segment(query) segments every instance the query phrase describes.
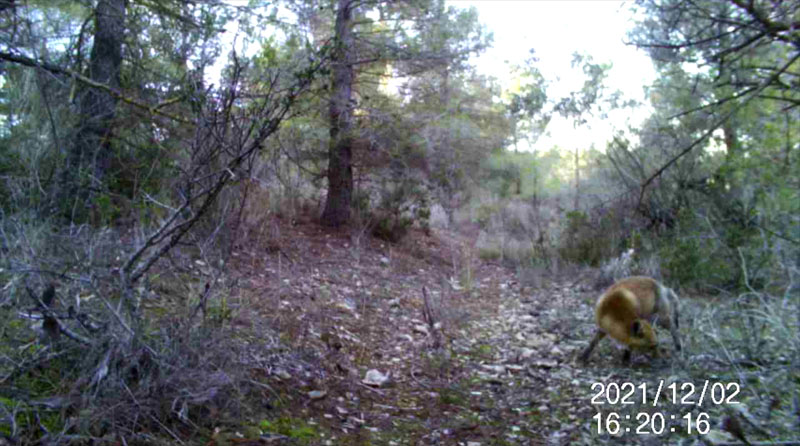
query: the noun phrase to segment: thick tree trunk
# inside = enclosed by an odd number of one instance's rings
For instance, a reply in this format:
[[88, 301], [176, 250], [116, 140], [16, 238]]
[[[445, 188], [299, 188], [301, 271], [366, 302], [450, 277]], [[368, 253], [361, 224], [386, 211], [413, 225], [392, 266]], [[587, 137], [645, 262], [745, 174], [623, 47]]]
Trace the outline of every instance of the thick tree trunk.
[[[72, 146], [69, 152], [63, 179], [62, 197], [67, 199], [61, 203], [73, 203], [77, 200], [80, 208], [90, 196], [89, 191], [100, 189], [111, 159], [111, 151], [110, 136], [112, 132], [117, 100], [112, 95], [105, 91], [88, 87], [79, 100], [80, 121]], [[122, 45], [124, 32], [125, 10], [125, 0], [100, 0], [95, 10], [95, 30], [93, 46], [90, 54], [89, 77], [93, 80], [107, 85], [112, 88], [119, 88], [119, 75], [122, 59]], [[90, 181], [83, 181], [88, 177]]]
[[330, 139], [329, 143], [328, 190], [325, 208], [321, 219], [323, 224], [330, 226], [337, 226], [345, 224], [349, 221], [353, 186], [352, 156], [353, 128], [352, 87], [354, 81], [352, 22], [352, 0], [338, 0], [338, 6], [335, 27], [335, 49], [333, 55], [332, 95], [329, 108]]

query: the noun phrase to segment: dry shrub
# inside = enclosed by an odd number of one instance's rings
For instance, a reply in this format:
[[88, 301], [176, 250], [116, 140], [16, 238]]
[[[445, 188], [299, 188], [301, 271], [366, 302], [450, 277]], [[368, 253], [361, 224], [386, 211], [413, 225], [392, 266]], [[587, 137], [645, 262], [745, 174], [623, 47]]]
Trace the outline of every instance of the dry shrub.
[[[301, 362], [279, 351], [277, 336], [268, 327], [232, 325], [239, 312], [249, 304], [232, 298], [240, 291], [211, 265], [218, 265], [213, 256], [198, 258], [198, 254], [209, 253], [200, 247], [181, 247], [157, 265], [149, 276], [124, 299], [115, 275], [107, 272], [120, 262], [121, 248], [137, 241], [137, 231], [122, 233], [112, 230], [94, 231], [85, 226], [56, 230], [45, 222], [17, 217], [0, 221], [4, 255], [0, 261], [0, 275], [5, 285], [0, 291], [0, 415], [10, 427], [2, 433], [23, 444], [97, 440], [106, 442], [121, 436], [133, 442], [168, 438], [175, 442], [193, 438], [208, 438], [215, 427], [240, 426], [251, 407], [278, 397], [256, 379], [276, 367], [289, 370]], [[60, 325], [59, 330], [42, 329], [46, 315], [55, 315]], [[56, 283], [53, 299], [40, 299], [48, 282]], [[167, 290], [159, 286], [164, 282], [174, 285]]]
[[[797, 381], [800, 376], [800, 334], [797, 329], [800, 301], [789, 284], [780, 294], [772, 294], [750, 291], [734, 296], [719, 296], [714, 299], [683, 299], [681, 316], [687, 340], [686, 353], [690, 358], [686, 372], [700, 380], [714, 376], [714, 381], [737, 384], [741, 390], [736, 399], [739, 408], [749, 413], [755, 423], [770, 434], [771, 439], [796, 438]], [[749, 440], [756, 444], [757, 437]], [[711, 407], [715, 411], [721, 407]]]
[[271, 191], [260, 181], [249, 179], [240, 183], [236, 189], [230, 192], [235, 192], [239, 205], [235, 214], [237, 231], [235, 238], [237, 247], [245, 242], [260, 247], [265, 240], [269, 242], [274, 236], [271, 230], [271, 218], [275, 215], [272, 211]]
[[[2, 366], [3, 380], [10, 384], [1, 394], [0, 402], [9, 414], [14, 412], [16, 431], [8, 433], [23, 443], [63, 441], [67, 439], [111, 439], [121, 435], [131, 441], [143, 441], [148, 438], [171, 438], [175, 441], [209, 437], [215, 428], [240, 425], [253, 408], [278, 397], [269, 392], [269, 387], [253, 378], [266, 375], [273, 368], [289, 369], [298, 362], [278, 346], [277, 336], [266, 327], [233, 327], [212, 303], [209, 316], [204, 322], [198, 317], [165, 315], [159, 321], [137, 327], [135, 334], [128, 336], [116, 328], [96, 336], [92, 345], [80, 345], [63, 337], [55, 342], [35, 341], [40, 348], [21, 353], [17, 367], [5, 361]], [[3, 339], [11, 351], [18, 349], [16, 338], [32, 332], [10, 317], [3, 320], [7, 327], [13, 327], [14, 338]], [[44, 434], [37, 424], [36, 418], [46, 421], [49, 433]], [[218, 301], [220, 296], [211, 296], [209, 300]], [[51, 401], [42, 407], [42, 401]]]
[[486, 259], [498, 259], [514, 265], [531, 266], [544, 264], [549, 266], [554, 260], [555, 252], [553, 247], [552, 236], [557, 233], [554, 226], [555, 218], [555, 210], [546, 206], [535, 206], [526, 200], [509, 200], [497, 202], [484, 198], [474, 210], [474, 217], [481, 228], [476, 245], [480, 257]]
[[623, 278], [628, 277], [633, 275], [634, 266], [634, 249], [629, 249], [617, 257], [606, 261], [599, 269], [595, 283], [595, 288], [604, 288]]

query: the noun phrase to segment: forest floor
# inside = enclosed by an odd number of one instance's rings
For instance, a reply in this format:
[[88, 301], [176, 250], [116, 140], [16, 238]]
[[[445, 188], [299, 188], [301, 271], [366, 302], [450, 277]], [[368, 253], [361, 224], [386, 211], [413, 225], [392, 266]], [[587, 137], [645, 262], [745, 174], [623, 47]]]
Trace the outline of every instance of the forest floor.
[[[242, 291], [231, 325], [254, 330], [275, 338], [280, 347], [267, 358], [252, 362], [252, 375], [265, 389], [261, 408], [250, 413], [247, 422], [258, 429], [219, 428], [211, 444], [417, 445], [618, 444], [620, 438], [597, 434], [597, 422], [592, 418], [600, 410], [590, 402], [598, 391], [592, 383], [647, 383], [650, 395], [661, 380], [677, 380], [681, 369], [668, 358], [653, 361], [641, 356], [626, 368], [620, 365], [621, 350], [610, 341], [602, 342], [587, 365], [576, 362], [576, 356], [589, 342], [594, 328], [592, 310], [597, 294], [586, 271], [556, 276], [529, 271], [523, 275], [496, 262], [479, 259], [472, 238], [436, 229], [428, 235], [414, 229], [399, 245], [309, 224], [282, 222], [268, 243], [251, 243], [237, 249], [230, 265]], [[628, 443], [665, 444], [668, 437], [624, 435]]]

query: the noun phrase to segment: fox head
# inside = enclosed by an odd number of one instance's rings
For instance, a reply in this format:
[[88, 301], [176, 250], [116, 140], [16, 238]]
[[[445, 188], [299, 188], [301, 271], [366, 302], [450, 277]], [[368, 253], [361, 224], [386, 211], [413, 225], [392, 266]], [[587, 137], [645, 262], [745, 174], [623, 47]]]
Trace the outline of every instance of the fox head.
[[632, 349], [657, 352], [658, 340], [656, 332], [653, 326], [647, 321], [643, 319], [636, 319], [631, 324], [629, 331], [630, 335], [626, 343]]

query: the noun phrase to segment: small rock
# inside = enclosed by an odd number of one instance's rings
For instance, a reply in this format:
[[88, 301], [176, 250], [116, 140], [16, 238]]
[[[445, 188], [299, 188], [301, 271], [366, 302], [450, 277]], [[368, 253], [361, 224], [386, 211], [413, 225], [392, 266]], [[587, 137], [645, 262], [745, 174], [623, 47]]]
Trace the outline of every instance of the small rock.
[[703, 436], [703, 440], [707, 442], [712, 445], [719, 445], [728, 444], [736, 438], [726, 432], [719, 430], [715, 429], [711, 429], [708, 433]]
[[419, 324], [413, 327], [413, 331], [420, 333], [420, 334], [429, 335], [429, 331], [427, 326]]
[[365, 420], [354, 416], [350, 416], [349, 418], [348, 416], [348, 421], [355, 425], [363, 425], [365, 422]]
[[549, 368], [554, 368], [558, 366], [557, 362], [553, 360], [538, 360], [534, 362], [533, 362], [532, 366], [540, 368], [551, 369]]
[[366, 374], [362, 382], [367, 385], [379, 387], [389, 381], [392, 373], [384, 374], [379, 371], [375, 369], [370, 369]]
[[353, 300], [346, 298], [341, 301], [337, 302], [336, 306], [342, 309], [344, 309], [353, 312], [357, 309], [357, 305], [356, 304]]
[[412, 343], [414, 342], [414, 340], [412, 336], [408, 334], [402, 334], [398, 336], [398, 339], [402, 339]]
[[506, 366], [500, 365], [499, 365], [484, 364], [480, 366], [485, 370], [500, 374], [505, 372], [506, 370]]
[[327, 396], [327, 392], [323, 390], [315, 390], [308, 393], [308, 397], [312, 400], [319, 400], [324, 398]]
[[536, 355], [536, 350], [530, 348], [524, 347], [520, 350], [519, 357], [520, 360], [525, 360], [531, 358], [535, 353]]

